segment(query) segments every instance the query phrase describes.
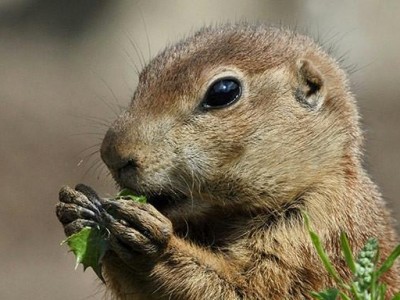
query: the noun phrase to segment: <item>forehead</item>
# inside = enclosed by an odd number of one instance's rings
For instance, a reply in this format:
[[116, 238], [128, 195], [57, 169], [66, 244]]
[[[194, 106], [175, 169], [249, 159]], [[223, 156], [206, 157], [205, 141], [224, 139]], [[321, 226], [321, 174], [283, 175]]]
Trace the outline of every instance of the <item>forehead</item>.
[[310, 42], [306, 37], [275, 28], [260, 26], [256, 27], [240, 25], [226, 25], [221, 27], [214, 27], [205, 28], [176, 44], [166, 48], [149, 63], [140, 74], [139, 83], [135, 98], [140, 98], [156, 94], [159, 101], [161, 101], [160, 97], [168, 99], [178, 94], [190, 94], [195, 87], [206, 81], [208, 72], [214, 69], [224, 67], [233, 67], [249, 75], [264, 72], [269, 69], [294, 60], [300, 53], [305, 51]]

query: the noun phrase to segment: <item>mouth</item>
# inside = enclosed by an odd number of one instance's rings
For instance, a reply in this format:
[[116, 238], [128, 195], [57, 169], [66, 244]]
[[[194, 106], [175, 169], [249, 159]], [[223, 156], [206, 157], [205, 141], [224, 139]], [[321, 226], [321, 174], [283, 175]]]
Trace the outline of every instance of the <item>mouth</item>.
[[120, 186], [121, 191], [126, 188], [131, 191], [134, 195], [141, 196], [145, 197], [147, 203], [152, 205], [161, 212], [178, 208], [179, 205], [183, 205], [186, 201], [188, 197], [181, 192], [169, 191], [150, 191], [146, 192], [137, 190], [126, 186]]
[[133, 195], [142, 196], [146, 197], [146, 202], [154, 207], [161, 212], [169, 211], [180, 208], [178, 207], [184, 204], [188, 198], [185, 194], [180, 191], [177, 191], [168, 187], [160, 188], [156, 189], [152, 189], [151, 186], [133, 184], [127, 180], [123, 180], [127, 177], [119, 176], [114, 176], [115, 181], [120, 190], [127, 189], [131, 191]]
[[186, 197], [182, 195], [180, 195], [173, 193], [168, 193], [160, 192], [162, 193], [150, 194], [146, 196], [147, 200], [147, 204], [148, 203], [152, 205], [158, 210], [162, 212], [163, 211], [175, 208], [176, 207], [181, 203], [183, 202]]

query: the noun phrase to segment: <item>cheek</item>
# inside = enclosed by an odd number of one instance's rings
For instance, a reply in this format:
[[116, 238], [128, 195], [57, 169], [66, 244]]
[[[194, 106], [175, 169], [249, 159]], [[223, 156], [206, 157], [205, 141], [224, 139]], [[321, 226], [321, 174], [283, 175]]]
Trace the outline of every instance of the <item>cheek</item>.
[[230, 135], [229, 132], [223, 134], [209, 131], [199, 136], [186, 136], [185, 142], [181, 153], [181, 157], [177, 158], [186, 166], [187, 171], [205, 180], [215, 180], [215, 177], [220, 177], [222, 173], [228, 170], [238, 161], [245, 151], [245, 147], [241, 138], [236, 135]]
[[193, 140], [193, 141], [185, 143], [182, 149], [181, 156], [177, 158], [186, 168], [188, 173], [204, 175], [206, 174], [208, 170], [212, 168], [212, 159], [209, 152], [204, 149], [204, 145], [202, 145], [201, 141], [197, 140]]

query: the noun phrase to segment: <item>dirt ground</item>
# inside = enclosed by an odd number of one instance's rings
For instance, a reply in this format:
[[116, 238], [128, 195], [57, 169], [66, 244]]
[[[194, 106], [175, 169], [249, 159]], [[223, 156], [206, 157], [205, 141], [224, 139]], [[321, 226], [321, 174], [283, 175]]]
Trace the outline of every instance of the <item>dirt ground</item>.
[[104, 292], [92, 271], [74, 270], [74, 258], [60, 242], [65, 237], [55, 217], [54, 209], [59, 188], [64, 184], [72, 185], [81, 182], [91, 185], [105, 196], [115, 193], [113, 182], [107, 177], [97, 151], [107, 125], [119, 111], [119, 106], [126, 106], [137, 82], [135, 64], [139, 69], [143, 60], [147, 61], [165, 45], [206, 24], [239, 20], [258, 21], [292, 26], [318, 37], [328, 45], [335, 44], [337, 56], [345, 55], [345, 66], [351, 71], [350, 78], [363, 118], [363, 125], [367, 138], [365, 163], [398, 220], [400, 216], [400, 149], [400, 38], [400, 1], [265, 1], [241, 1], [237, 0], [211, 1], [155, 1], [100, 1], [2, 0], [0, 4], [0, 188], [1, 194], [0, 219], [0, 299], [105, 299]]

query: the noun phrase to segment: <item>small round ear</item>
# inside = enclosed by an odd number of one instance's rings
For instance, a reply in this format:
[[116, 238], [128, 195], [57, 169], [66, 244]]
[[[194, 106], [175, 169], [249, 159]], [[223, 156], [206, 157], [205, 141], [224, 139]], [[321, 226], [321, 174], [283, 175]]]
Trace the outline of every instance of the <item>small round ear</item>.
[[326, 90], [324, 84], [324, 80], [321, 74], [318, 70], [310, 61], [305, 59], [300, 59], [297, 63], [298, 86], [295, 92], [295, 97], [298, 102], [303, 106], [311, 110], [318, 110], [322, 105], [325, 99], [326, 95]]

